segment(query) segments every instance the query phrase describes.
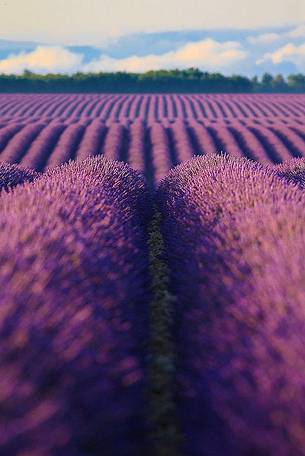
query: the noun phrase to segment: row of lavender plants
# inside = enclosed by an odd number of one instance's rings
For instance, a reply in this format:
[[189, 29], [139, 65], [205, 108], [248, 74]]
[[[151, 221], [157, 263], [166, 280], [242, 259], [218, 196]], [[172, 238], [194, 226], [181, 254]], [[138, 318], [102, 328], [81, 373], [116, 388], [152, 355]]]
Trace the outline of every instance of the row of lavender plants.
[[[73, 162], [41, 175], [9, 165], [1, 165], [0, 172], [2, 191], [0, 198], [0, 356], [0, 453], [4, 455], [121, 455], [144, 454], [146, 427], [144, 400], [145, 349], [143, 345], [148, 327], [147, 305], [148, 299], [148, 257], [146, 249], [147, 193], [143, 178], [124, 164], [110, 162], [103, 158], [92, 158], [81, 162]], [[6, 191], [19, 183], [29, 181], [36, 180]]]
[[172, 170], [161, 184], [158, 196], [162, 216], [167, 259], [171, 272], [171, 291], [176, 296], [175, 321], [174, 329], [177, 355], [177, 406], [185, 441], [183, 446], [185, 454], [197, 456], [244, 455], [304, 455], [305, 441], [304, 427], [305, 419], [305, 306], [304, 264], [305, 248], [305, 196], [299, 188], [304, 184], [304, 160], [298, 160], [271, 169], [250, 161], [226, 156], [206, 156], [197, 158]]

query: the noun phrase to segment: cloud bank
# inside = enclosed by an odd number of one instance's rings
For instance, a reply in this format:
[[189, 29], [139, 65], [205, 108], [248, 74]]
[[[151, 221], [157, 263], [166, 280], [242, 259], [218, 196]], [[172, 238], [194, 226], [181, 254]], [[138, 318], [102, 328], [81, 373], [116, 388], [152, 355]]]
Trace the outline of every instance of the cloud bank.
[[132, 56], [125, 58], [115, 58], [104, 55], [86, 64], [84, 62], [84, 56], [71, 52], [65, 48], [57, 47], [39, 47], [32, 52], [8, 56], [6, 59], [0, 60], [0, 73], [7, 74], [20, 74], [27, 70], [38, 73], [44, 74], [52, 72], [57, 73], [66, 73], [70, 74], [77, 71], [87, 72], [112, 71], [144, 72], [150, 70], [197, 67], [209, 71], [230, 71], [239, 63], [247, 57], [247, 53], [242, 47], [240, 43], [232, 41], [222, 43], [209, 39], [201, 41], [187, 44], [175, 51], [165, 53], [160, 55]]
[[256, 31], [238, 30], [201, 30], [170, 32], [130, 35], [114, 40], [106, 46], [102, 47], [78, 46], [56, 46], [22, 42], [13, 42], [0, 39], [0, 73], [9, 74], [21, 74], [26, 70], [41, 74], [52, 73], [72, 74], [78, 71], [83, 72], [109, 72], [113, 71], [142, 72], [161, 69], [182, 69], [192, 67], [197, 67], [204, 71], [215, 72], [220, 72], [226, 75], [237, 73], [249, 76], [261, 75], [265, 72], [276, 74], [280, 72], [285, 76], [297, 72], [305, 72], [305, 24], [300, 24], [292, 27], [264, 29]]

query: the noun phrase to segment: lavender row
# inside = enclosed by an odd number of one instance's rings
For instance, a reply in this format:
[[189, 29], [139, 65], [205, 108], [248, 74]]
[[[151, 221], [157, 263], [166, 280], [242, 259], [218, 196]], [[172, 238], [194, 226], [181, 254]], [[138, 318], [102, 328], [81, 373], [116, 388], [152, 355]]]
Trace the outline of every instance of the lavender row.
[[50, 169], [67, 162], [70, 160], [75, 158], [77, 149], [85, 131], [82, 125], [75, 124], [69, 126], [64, 130], [59, 139], [54, 149], [48, 158], [47, 162], [46, 167]]
[[1, 393], [0, 454], [63, 455], [118, 455], [141, 454], [145, 451], [145, 434], [144, 367], [145, 351], [143, 345], [147, 332], [148, 270], [145, 231], [147, 212], [147, 193], [143, 179], [126, 165], [112, 162], [97, 157], [59, 167], [36, 180], [0, 196], [0, 286], [1, 290], [0, 339], [0, 387]]
[[239, 456], [247, 454], [270, 456], [304, 455], [305, 390], [305, 313], [304, 309], [305, 295], [303, 272], [305, 249], [305, 231], [304, 194], [294, 185], [279, 177], [274, 171], [244, 159], [210, 155], [195, 159], [172, 170], [160, 186], [158, 197], [162, 216], [167, 259], [171, 270], [171, 290], [176, 296], [175, 336], [177, 356], [177, 407], [185, 439], [183, 450], [187, 455]]
[[43, 170], [47, 162], [50, 161], [50, 155], [54, 152], [56, 155], [56, 145], [58, 142], [60, 137], [64, 130], [64, 126], [61, 124], [51, 124], [44, 128], [32, 143], [28, 151], [23, 157], [20, 162], [23, 166], [38, 170], [39, 171]]
[[1, 161], [4, 161], [12, 163], [19, 163], [26, 154], [32, 143], [41, 131], [45, 125], [37, 123], [26, 125], [26, 126], [16, 133], [9, 141], [5, 148], [2, 152], [0, 156]]

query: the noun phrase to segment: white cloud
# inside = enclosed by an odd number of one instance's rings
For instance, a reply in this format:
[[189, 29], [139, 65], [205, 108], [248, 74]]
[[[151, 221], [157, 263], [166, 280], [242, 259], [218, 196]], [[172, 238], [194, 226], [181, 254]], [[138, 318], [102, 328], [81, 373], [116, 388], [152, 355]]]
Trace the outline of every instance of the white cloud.
[[0, 60], [0, 73], [5, 74], [20, 74], [27, 70], [41, 74], [45, 74], [50, 72], [57, 73], [70, 73], [76, 71], [81, 64], [83, 56], [73, 53], [61, 47], [44, 47], [40, 46], [32, 52], [9, 55], [6, 59]]
[[305, 25], [303, 24], [300, 25], [292, 30], [286, 33], [286, 37], [296, 39], [305, 37]]
[[133, 56], [127, 58], [117, 59], [108, 57], [104, 55], [99, 59], [88, 64], [83, 67], [83, 71], [119, 71], [142, 72], [150, 70], [180, 68], [199, 67], [206, 70], [232, 70], [235, 64], [239, 63], [247, 57], [247, 54], [240, 43], [232, 41], [222, 43], [209, 39], [194, 43], [189, 43], [175, 51], [165, 53], [161, 55]]
[[258, 60], [256, 64], [261, 64], [267, 62], [271, 62], [276, 65], [285, 62], [289, 62], [294, 63], [299, 70], [305, 70], [305, 43], [301, 44], [302, 45], [297, 45], [293, 43], [289, 43], [282, 47], [281, 47], [273, 52], [264, 54], [263, 58]]
[[271, 32], [269, 33], [264, 33], [247, 37], [247, 42], [252, 45], [260, 45], [258, 46], [270, 45], [281, 40], [282, 41], [287, 40], [296, 40], [305, 37], [305, 24], [302, 24], [286, 32], [280, 33]]
[[266, 45], [271, 44], [279, 40], [281, 37], [279, 34], [275, 33], [263, 33], [265, 34], [260, 34], [255, 36], [251, 36], [247, 38], [247, 41], [252, 45]]

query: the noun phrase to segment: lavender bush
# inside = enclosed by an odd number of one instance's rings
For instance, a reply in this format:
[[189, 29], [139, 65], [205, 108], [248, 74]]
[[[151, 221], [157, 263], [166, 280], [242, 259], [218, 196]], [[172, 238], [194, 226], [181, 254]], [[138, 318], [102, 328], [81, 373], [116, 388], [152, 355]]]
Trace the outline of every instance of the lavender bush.
[[303, 260], [305, 253], [305, 226], [304, 197], [297, 187], [280, 180], [274, 172], [250, 161], [224, 156], [205, 156], [186, 163], [171, 171], [161, 184], [159, 192], [159, 204], [164, 220], [163, 228], [166, 246], [166, 253], [171, 271], [172, 291], [176, 296], [176, 313], [175, 334], [177, 346], [177, 405], [185, 437], [184, 452], [190, 455], [304, 455], [305, 441], [304, 437], [305, 407], [304, 395], [305, 343], [305, 287], [303, 277]]
[[0, 453], [7, 455], [25, 454], [38, 455], [119, 455], [142, 454], [145, 447], [144, 352], [143, 342], [147, 332], [147, 289], [148, 275], [145, 233], [147, 196], [144, 180], [126, 165], [92, 157], [84, 161], [71, 163], [50, 171], [35, 182], [0, 196], [0, 385], [1, 403], [0, 426]]

